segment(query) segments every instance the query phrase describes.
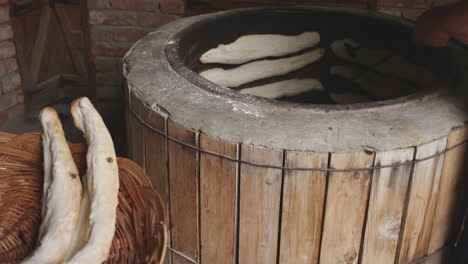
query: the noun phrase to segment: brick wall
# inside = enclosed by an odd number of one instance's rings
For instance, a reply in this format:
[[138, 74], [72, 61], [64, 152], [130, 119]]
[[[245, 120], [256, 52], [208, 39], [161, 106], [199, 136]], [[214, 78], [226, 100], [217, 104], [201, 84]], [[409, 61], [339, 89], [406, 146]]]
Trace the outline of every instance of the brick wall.
[[0, 124], [6, 120], [24, 112], [24, 103], [23, 105], [24, 97], [22, 91], [21, 78], [18, 70], [18, 66], [16, 58], [16, 51], [13, 39], [13, 31], [10, 24], [9, 5], [7, 0], [0, 0]]
[[181, 17], [185, 10], [185, 4], [183, 0], [88, 0], [90, 42], [92, 63], [95, 73], [96, 93], [97, 99], [106, 100], [120, 98], [122, 91], [120, 87], [122, 79], [121, 75], [122, 69], [121, 59], [126, 52], [136, 41], [155, 29], [160, 26]]
[[451, 3], [456, 2], [456, 0], [376, 0], [376, 10], [385, 13], [406, 18], [411, 20], [415, 20], [426, 10], [434, 6], [439, 6]]

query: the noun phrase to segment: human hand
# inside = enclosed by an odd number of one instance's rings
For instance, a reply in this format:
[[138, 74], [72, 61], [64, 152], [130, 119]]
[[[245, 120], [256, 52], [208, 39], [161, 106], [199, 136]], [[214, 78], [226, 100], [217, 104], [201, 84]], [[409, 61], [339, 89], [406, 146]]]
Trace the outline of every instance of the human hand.
[[462, 1], [451, 5], [433, 8], [425, 13], [417, 20], [415, 28], [413, 32], [413, 40], [416, 44], [425, 45], [436, 47], [441, 47], [446, 46], [450, 38], [453, 38], [468, 43], [468, 0], [460, 0]]

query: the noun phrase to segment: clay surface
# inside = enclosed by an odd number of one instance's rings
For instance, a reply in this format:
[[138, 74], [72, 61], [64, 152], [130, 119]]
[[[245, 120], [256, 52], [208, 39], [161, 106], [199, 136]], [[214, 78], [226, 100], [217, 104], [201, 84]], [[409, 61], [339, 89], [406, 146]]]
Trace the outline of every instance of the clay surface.
[[309, 91], [318, 90], [324, 90], [322, 83], [318, 79], [310, 78], [306, 78], [302, 79], [292, 79], [268, 84], [260, 86], [251, 87], [239, 90], [239, 92], [258, 96], [266, 98], [270, 98], [274, 99], [286, 96], [292, 96], [301, 94]]

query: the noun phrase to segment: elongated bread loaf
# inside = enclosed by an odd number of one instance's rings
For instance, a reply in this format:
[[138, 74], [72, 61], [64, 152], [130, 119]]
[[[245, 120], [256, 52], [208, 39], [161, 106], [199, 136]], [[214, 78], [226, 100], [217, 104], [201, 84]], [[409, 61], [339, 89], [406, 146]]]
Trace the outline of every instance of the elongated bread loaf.
[[76, 127], [83, 132], [87, 142], [88, 147], [87, 158], [87, 172], [84, 179], [84, 185], [85, 189], [81, 214], [77, 230], [73, 236], [73, 244], [66, 259], [65, 263], [84, 264], [99, 264], [106, 260], [110, 251], [112, 240], [114, 236], [116, 220], [116, 210], [118, 202], [118, 193], [119, 183], [118, 170], [113, 142], [111, 137], [101, 117], [91, 103], [88, 98], [81, 98], [76, 100], [72, 103], [71, 112]]
[[45, 173], [42, 212], [43, 217], [39, 233], [38, 246], [27, 259], [21, 262], [27, 264], [47, 264], [62, 263], [65, 257], [71, 241], [72, 234], [75, 228], [79, 217], [82, 194], [82, 188], [78, 171], [65, 138], [63, 130], [57, 113], [52, 108], [46, 108], [40, 113], [40, 118], [43, 128], [43, 137], [44, 167]]
[[336, 75], [349, 80], [360, 86], [364, 90], [371, 95], [381, 99], [387, 99], [394, 98], [406, 95], [411, 91], [413, 91], [414, 87], [402, 81], [381, 75], [375, 72], [370, 71], [366, 71], [358, 67], [350, 66], [334, 66], [330, 68], [330, 75]]
[[[419, 65], [413, 64], [407, 59], [389, 50], [381, 49], [374, 49], [361, 47], [361, 45], [352, 39], [335, 40], [331, 45], [331, 49], [336, 56], [344, 60], [355, 63], [372, 68], [381, 73], [398, 78], [407, 80], [424, 87], [430, 86], [436, 79], [436, 75], [428, 69]], [[351, 48], [354, 52], [349, 52]]]
[[239, 91], [242, 93], [244, 93], [258, 96], [266, 98], [274, 99], [286, 96], [292, 96], [300, 94], [311, 91], [319, 91], [324, 90], [322, 83], [318, 79], [308, 78], [303, 79], [293, 79], [272, 83], [260, 86], [246, 88]]
[[264, 60], [252, 62], [229, 70], [225, 70], [221, 68], [215, 68], [204, 71], [200, 73], [201, 76], [219, 85], [230, 87], [236, 87], [253, 81], [275, 76], [283, 75], [302, 68], [318, 60], [323, 57], [325, 53], [325, 49], [317, 49], [292, 57], [274, 60]]
[[211, 49], [204, 53], [200, 58], [200, 62], [205, 63], [239, 64], [258, 59], [268, 57], [278, 57], [297, 52], [317, 45], [320, 41], [320, 36], [318, 32], [305, 32], [295, 36], [278, 35], [274, 34], [252, 35], [247, 35], [239, 37], [236, 41], [226, 45], [220, 44], [217, 48]]

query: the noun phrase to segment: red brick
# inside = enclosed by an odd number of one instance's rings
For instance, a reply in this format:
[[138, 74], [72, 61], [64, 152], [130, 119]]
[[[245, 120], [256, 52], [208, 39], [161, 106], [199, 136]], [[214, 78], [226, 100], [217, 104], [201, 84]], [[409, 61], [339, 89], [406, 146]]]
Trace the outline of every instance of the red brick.
[[3, 41], [5, 42], [0, 42], [0, 59], [4, 59], [8, 58], [13, 57], [16, 53], [15, 47], [13, 43], [9, 41]]
[[121, 86], [119, 85], [102, 85], [96, 87], [96, 94], [97, 98], [102, 99], [113, 99], [122, 98], [123, 96], [123, 90]]
[[101, 72], [110, 72], [108, 71], [115, 72], [122, 71], [122, 58], [118, 57], [105, 57], [99, 56], [95, 58], [95, 63], [96, 71]]
[[17, 62], [15, 58], [8, 58], [10, 59], [1, 60], [0, 63], [0, 77], [7, 74], [18, 71], [18, 66]]
[[126, 43], [106, 42], [95, 42], [92, 48], [92, 53], [97, 56], [123, 56], [133, 44], [134, 43]]
[[121, 72], [97, 72], [96, 75], [97, 84], [100, 85], [114, 85], [119, 86], [121, 83], [123, 77]]
[[113, 3], [114, 1], [113, 7], [117, 9], [136, 10], [152, 11], [156, 11], [159, 10], [159, 1], [155, 0], [114, 0]]
[[408, 19], [411, 20], [416, 20], [423, 14], [425, 10], [409, 10], [407, 9], [403, 11], [403, 16]]
[[451, 4], [453, 4], [459, 1], [457, 0], [433, 0], [432, 3], [433, 6], [441, 6]]
[[8, 109], [16, 105], [18, 101], [17, 102], [18, 97], [16, 93], [12, 92], [14, 93], [4, 94], [6, 95], [0, 95], [0, 111], [3, 111]]
[[8, 93], [15, 90], [19, 90], [21, 87], [21, 78], [19, 74], [20, 73], [13, 73], [15, 74], [8, 75], [4, 77], [1, 79], [0, 80], [2, 86], [2, 90], [4, 94]]
[[402, 12], [400, 8], [380, 8], [378, 11], [382, 13], [385, 13], [386, 14], [395, 16], [400, 17], [402, 16]]
[[25, 114], [26, 110], [26, 105], [22, 103], [18, 103], [18, 104], [8, 109], [7, 112], [8, 119], [12, 119]]
[[114, 33], [112, 29], [107, 28], [99, 26], [92, 26], [91, 29], [91, 39], [94, 41], [111, 41], [113, 38]]
[[5, 5], [1, 6], [0, 7], [0, 23], [6, 22], [10, 20], [9, 10], [9, 6]]
[[112, 8], [112, 4], [110, 3], [113, 1], [105, 0], [88, 0], [88, 2], [87, 7], [91, 9], [96, 8]]
[[114, 33], [114, 40], [119, 41], [136, 41], [142, 38], [152, 31], [154, 31], [154, 29], [140, 29], [120, 28], [122, 29], [117, 29]]
[[378, 4], [377, 5], [381, 7], [412, 7], [425, 8], [429, 6], [429, 0], [378, 0]]
[[95, 0], [88, 2], [88, 8], [101, 8], [129, 10], [153, 11], [158, 10], [158, 0]]
[[6, 40], [14, 38], [13, 37], [13, 31], [10, 25], [8, 24], [4, 24], [0, 25], [0, 41], [2, 40]]
[[181, 15], [185, 13], [186, 9], [185, 0], [161, 0], [160, 3], [160, 8], [161, 12], [171, 14], [177, 14]]
[[127, 25], [149, 27], [156, 27], [168, 23], [180, 17], [177, 16], [165, 15], [155, 12], [134, 12], [126, 11], [104, 10], [91, 10], [89, 19], [91, 24], [96, 25]]

